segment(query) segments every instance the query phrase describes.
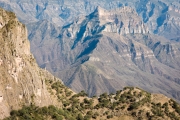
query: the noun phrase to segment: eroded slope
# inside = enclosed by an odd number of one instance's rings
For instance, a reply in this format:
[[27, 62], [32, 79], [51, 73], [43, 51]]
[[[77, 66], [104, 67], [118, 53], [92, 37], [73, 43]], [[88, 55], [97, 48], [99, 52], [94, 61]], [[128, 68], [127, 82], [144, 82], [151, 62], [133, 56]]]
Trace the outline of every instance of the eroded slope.
[[[47, 69], [58, 77], [62, 78], [65, 84], [78, 92], [84, 89], [91, 97], [95, 94], [99, 95], [104, 92], [115, 92], [116, 90], [125, 86], [137, 86], [152, 92], [158, 92], [179, 99], [179, 83], [180, 73], [179, 54], [180, 54], [178, 42], [171, 42], [164, 38], [149, 34], [149, 30], [135, 11], [129, 7], [108, 11], [98, 7], [94, 12], [87, 16], [77, 18], [74, 22], [62, 28], [57, 27], [48, 21], [44, 21], [40, 24], [34, 24], [34, 26], [28, 25], [31, 30], [30, 35], [31, 42], [33, 47], [32, 51], [35, 55], [40, 66]], [[35, 29], [41, 29], [41, 31], [36, 32]], [[43, 29], [47, 29], [44, 34]], [[48, 45], [47, 43], [52, 43]]]
[[27, 38], [27, 30], [23, 24], [18, 21], [14, 13], [5, 11], [6, 10], [0, 9], [0, 65], [0, 119], [1, 119], [6, 116], [8, 116], [11, 110], [20, 108], [24, 105], [29, 105], [33, 103], [37, 105], [38, 106], [43, 106], [53, 104], [57, 104], [58, 105], [55, 99], [51, 98], [49, 93], [47, 90], [45, 82], [46, 79], [50, 79], [55, 80], [56, 78], [46, 71], [39, 68], [33, 56], [30, 52], [30, 46], [29, 42]]

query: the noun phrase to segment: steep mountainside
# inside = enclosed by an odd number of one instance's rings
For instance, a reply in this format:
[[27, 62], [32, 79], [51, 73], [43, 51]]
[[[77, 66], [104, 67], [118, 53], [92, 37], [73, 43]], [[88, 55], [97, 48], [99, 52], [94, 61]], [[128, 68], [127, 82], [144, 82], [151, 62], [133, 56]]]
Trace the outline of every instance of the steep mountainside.
[[24, 23], [31, 23], [36, 21], [43, 20], [45, 19], [54, 23], [58, 26], [61, 26], [65, 24], [69, 23], [73, 20], [78, 16], [85, 15], [89, 14], [95, 10], [97, 6], [99, 6], [105, 9], [109, 10], [116, 9], [120, 8], [124, 6], [129, 6], [136, 10], [138, 14], [148, 26], [151, 33], [153, 33], [164, 36], [170, 39], [178, 39], [179, 37], [179, 15], [180, 5], [178, 0], [157, 0], [159, 1], [153, 0], [134, 0], [133, 2], [130, 0], [113, 0], [110, 2], [107, 0], [95, 1], [97, 0], [52, 0], [33, 0], [29, 1], [19, 0], [1, 0], [0, 2], [0, 6], [7, 10], [10, 10], [15, 12], [20, 20]]
[[108, 11], [98, 7], [93, 13], [85, 17], [79, 17], [72, 23], [62, 28], [58, 28], [53, 24], [47, 21], [43, 21], [38, 24], [34, 23], [29, 25], [30, 34], [29, 36], [32, 47], [32, 51], [40, 66], [47, 69], [52, 73], [61, 78], [65, 84], [77, 92], [84, 90], [91, 96], [100, 94], [104, 92], [114, 92], [120, 88], [127, 86], [137, 86], [149, 91], [161, 93], [180, 100], [179, 92], [180, 70], [179, 56], [180, 54], [180, 44], [177, 42], [173, 42], [166, 39], [165, 38], [150, 34], [147, 26], [143, 22], [136, 12], [131, 7], [125, 7], [116, 10]]
[[180, 23], [179, 19], [180, 15], [180, 4], [178, 0], [163, 0], [159, 1], [151, 0], [141, 0], [136, 3], [135, 8], [138, 13], [142, 18], [144, 22], [148, 25], [149, 31], [150, 29], [151, 33], [157, 34], [161, 36], [163, 36], [169, 39], [171, 39], [179, 37], [179, 27]]
[[69, 91], [58, 82], [52, 83], [50, 89], [52, 89], [54, 94], [58, 96], [58, 101], [62, 101], [63, 105], [61, 109], [55, 106], [51, 105], [47, 107], [39, 107], [32, 105], [28, 106], [24, 106], [21, 110], [14, 110], [10, 112], [11, 116], [4, 120], [12, 120], [17, 119], [21, 120], [28, 119], [32, 119], [45, 120], [43, 119], [56, 120], [68, 119], [73, 120], [108, 120], [106, 119], [115, 120], [137, 120], [141, 119], [146, 120], [152, 119], [151, 120], [179, 120], [180, 118], [180, 107], [174, 100], [170, 99], [165, 96], [161, 94], [151, 94], [144, 91], [138, 88], [127, 87], [122, 90], [116, 92], [116, 94], [109, 94], [105, 93], [101, 95], [97, 98], [95, 97], [91, 98], [87, 98], [85, 93], [82, 90], [80, 93], [72, 95]]
[[[45, 68], [58, 77], [62, 77], [65, 84], [77, 91], [84, 89], [90, 94], [88, 95], [99, 94], [105, 91], [110, 92], [114, 92], [120, 84], [121, 87], [128, 85], [133, 85], [145, 88], [150, 91], [159, 92], [173, 97], [179, 100], [179, 65], [179, 22], [179, 2], [176, 0], [161, 0], [157, 1], [153, 0], [136, 0], [133, 2], [129, 0], [124, 1], [120, 0], [113, 0], [110, 2], [107, 0], [98, 1], [92, 0], [77, 0], [73, 1], [67, 0], [58, 0], [54, 1], [46, 0], [33, 0], [29, 1], [15, 0], [1, 0], [0, 5], [4, 8], [15, 12], [22, 22], [28, 25], [29, 33], [29, 38], [31, 42], [31, 49], [40, 67]], [[165, 39], [165, 38], [156, 36], [154, 34], [160, 35], [173, 40], [171, 41]], [[71, 22], [72, 20], [73, 22], [61, 28], [57, 27]], [[90, 63], [91, 68], [82, 66], [84, 65], [89, 66]], [[138, 79], [142, 82], [133, 82]], [[96, 9], [98, 5], [103, 8]], [[90, 16], [82, 17], [90, 13]], [[92, 72], [83, 73], [86, 70]], [[140, 33], [145, 35], [136, 35]], [[97, 81], [92, 79], [98, 78]], [[103, 57], [109, 55], [111, 57]], [[83, 78], [86, 82], [82, 81]], [[123, 84], [122, 80], [125, 80]]]
[[5, 10], [1, 9], [0, 10], [0, 120], [4, 117], [9, 115], [9, 113], [12, 109], [16, 109], [20, 108], [24, 105], [29, 105], [33, 103], [39, 106], [49, 105], [51, 104], [58, 105], [56, 101], [57, 100], [50, 96], [50, 95], [46, 87], [45, 80], [48, 79], [52, 79], [52, 80], [56, 79], [56, 78], [46, 71], [39, 68], [33, 56], [30, 52], [30, 46], [29, 42], [27, 38], [27, 31], [24, 25], [18, 21], [14, 13], [10, 12], [6, 12]]
[[[0, 119], [11, 120], [19, 119], [17, 120], [33, 119], [42, 120], [46, 119], [51, 120], [57, 119], [56, 120], [62, 119], [75, 120], [104, 119], [102, 120], [110, 119], [115, 120], [122, 119], [127, 120], [146, 119], [150, 119], [154, 120], [159, 119], [161, 120], [166, 119], [171, 119], [178, 120], [180, 117], [180, 106], [173, 100], [161, 94], [151, 94], [138, 88], [130, 87], [126, 87], [122, 90], [117, 91], [116, 94], [110, 94], [104, 93], [98, 97], [88, 98], [86, 93], [82, 90], [80, 93], [76, 94], [68, 88], [64, 86], [60, 80], [55, 78], [49, 73], [45, 70], [38, 68], [35, 60], [33, 56], [30, 52], [29, 43], [27, 37], [27, 31], [24, 25], [18, 21], [14, 13], [10, 12], [0, 9], [0, 72]], [[82, 59], [84, 55], [86, 59], [89, 56], [84, 50], [83, 54], [76, 59]], [[89, 73], [94, 73], [96, 74], [92, 67], [88, 67], [93, 71], [89, 71]], [[75, 45], [73, 49], [77, 49], [76, 47], [80, 45]], [[91, 57], [90, 57], [92, 61], [97, 60]], [[87, 67], [91, 65], [87, 62]], [[87, 41], [91, 41], [90, 44], [92, 41], [89, 38]], [[82, 69], [84, 65], [78, 68]], [[80, 44], [78, 40], [76, 44]], [[49, 26], [51, 24], [44, 24]], [[103, 34], [102, 38], [106, 36]], [[87, 70], [82, 72], [88, 72]]]

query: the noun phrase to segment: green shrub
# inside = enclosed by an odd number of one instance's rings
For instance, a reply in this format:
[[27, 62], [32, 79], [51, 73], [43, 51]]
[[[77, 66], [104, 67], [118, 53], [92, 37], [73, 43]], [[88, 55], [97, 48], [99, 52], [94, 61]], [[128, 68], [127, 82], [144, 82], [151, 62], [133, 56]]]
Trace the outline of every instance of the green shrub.
[[108, 114], [107, 119], [113, 118], [113, 115], [109, 115]]
[[83, 116], [81, 116], [83, 115], [79, 113], [76, 119], [79, 120], [84, 120]]
[[133, 103], [129, 106], [128, 111], [130, 111], [134, 109], [137, 109], [140, 104], [138, 103], [140, 102], [137, 102]]
[[79, 93], [76, 95], [84, 97], [88, 95], [87, 94], [84, 90]]
[[18, 115], [18, 111], [16, 110], [12, 110], [10, 113], [11, 116], [15, 116]]
[[88, 115], [92, 116], [93, 114], [93, 112], [92, 111], [88, 111], [87, 114]]
[[90, 120], [91, 118], [91, 116], [90, 115], [86, 115], [85, 117], [84, 115], [84, 120]]

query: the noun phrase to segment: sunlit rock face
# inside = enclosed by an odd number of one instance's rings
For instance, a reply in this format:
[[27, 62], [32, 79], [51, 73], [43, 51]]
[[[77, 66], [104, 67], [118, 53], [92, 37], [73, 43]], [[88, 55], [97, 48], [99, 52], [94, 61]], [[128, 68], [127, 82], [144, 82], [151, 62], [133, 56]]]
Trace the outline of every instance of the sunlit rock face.
[[[43, 68], [45, 68], [55, 75], [61, 78], [65, 84], [75, 91], [85, 90], [90, 95], [88, 96], [98, 95], [105, 92], [110, 93], [122, 88], [125, 86], [137, 86], [152, 92], [159, 92], [175, 98], [179, 100], [179, 91], [178, 93], [179, 86], [178, 82], [180, 66], [179, 62], [179, 43], [177, 42], [172, 43], [163, 37], [152, 35], [149, 31], [146, 23], [137, 15], [136, 11], [128, 7], [108, 11], [100, 7], [97, 7], [94, 12], [86, 16], [77, 17], [72, 23], [63, 27], [58, 27], [54, 24], [45, 20], [38, 23], [30, 24], [28, 26], [30, 35], [29, 37], [32, 47], [31, 49], [39, 65]], [[174, 86], [173, 88], [168, 85]]]
[[[114, 32], [125, 33], [137, 33], [141, 32], [143, 33], [148, 31], [153, 34], [156, 34], [167, 37], [166, 38], [178, 40], [179, 36], [179, 27], [175, 27], [179, 25], [179, 13], [180, 3], [176, 0], [161, 0], [157, 1], [141, 0], [134, 0], [134, 2], [128, 0], [124, 1], [120, 0], [113, 0], [110, 2], [107, 0], [100, 1], [92, 0], [73, 0], [75, 1], [67, 0], [58, 0], [54, 1], [48, 0], [34, 0], [30, 1], [18, 0], [6, 0], [0, 1], [0, 6], [7, 10], [14, 11], [22, 22], [26, 24], [34, 22], [38, 22], [40, 20], [47, 20], [53, 23], [57, 26], [61, 26], [66, 25], [72, 22], [76, 18], [83, 15], [87, 15], [91, 13], [99, 6], [104, 9], [109, 10], [113, 10], [105, 14], [114, 13], [112, 11], [116, 11], [117, 17], [120, 17], [121, 12], [117, 13], [118, 9], [126, 8], [126, 11], [121, 17], [123, 17], [123, 15], [127, 16], [126, 13], [132, 12], [128, 7], [133, 8], [136, 13], [141, 17], [143, 22], [147, 24], [148, 29], [144, 27], [143, 23], [137, 23], [136, 18], [136, 15], [133, 16], [134, 18], [127, 21], [126, 26], [121, 26], [123, 24], [117, 24], [117, 18], [115, 24], [109, 26], [108, 31], [112, 30], [112, 26], [114, 28]], [[127, 28], [128, 24], [136, 27]], [[115, 17], [111, 14], [111, 19]], [[118, 29], [120, 25], [122, 28]]]
[[[120, 89], [126, 86], [137, 86], [149, 91], [154, 92], [162, 93], [174, 98], [180, 100], [179, 91], [180, 77], [179, 69], [180, 71], [179, 22], [179, 12], [180, 4], [175, 0], [150, 0], [152, 1], [144, 0], [128, 0], [124, 1], [120, 0], [105, 0], [101, 1], [93, 0], [35, 0], [28, 1], [20, 0], [0, 0], [0, 6], [10, 11], [14, 11], [20, 20], [28, 26], [28, 32], [31, 45], [31, 50], [41, 68], [45, 68], [55, 75], [63, 79], [64, 83], [76, 91], [85, 90], [90, 96], [97, 95], [106, 92], [110, 93]], [[13, 40], [17, 42], [10, 41], [8, 44], [0, 44], [3, 48], [1, 53], [5, 53], [0, 56], [0, 66], [3, 70], [5, 65], [7, 73], [2, 72], [2, 76], [8, 76], [7, 79], [13, 83], [7, 84], [6, 80], [2, 80], [2, 85], [0, 93], [0, 103], [3, 103], [1, 110], [8, 111], [11, 103], [7, 106], [3, 106], [12, 91], [16, 91], [18, 93], [12, 97], [25, 102], [25, 97], [30, 104], [30, 95], [37, 95], [36, 103], [40, 104], [47, 103], [40, 100], [43, 96], [43, 89], [41, 83], [34, 80], [39, 78], [37, 74], [38, 68], [34, 67], [30, 70], [33, 64], [26, 61], [27, 58], [30, 62], [35, 60], [30, 53], [29, 49], [29, 45], [25, 39], [27, 32], [24, 26], [15, 20], [6, 19], [2, 16], [6, 13], [2, 13], [0, 17], [0, 28], [2, 32], [2, 42], [9, 40]], [[32, 87], [25, 87], [21, 90], [16, 90], [16, 84], [20, 89], [21, 81], [24, 83], [30, 83]], [[7, 26], [14, 29], [6, 31]], [[11, 91], [4, 95], [4, 87], [6, 91]], [[5, 56], [12, 54], [13, 58]], [[28, 74], [24, 71], [31, 71]], [[25, 80], [24, 76], [29, 76]], [[18, 108], [16, 104], [12, 106]], [[13, 28], [13, 25], [19, 25]], [[14, 47], [5, 47], [6, 45]], [[36, 83], [38, 85], [33, 87]]]
[[171, 1], [167, 0], [162, 0], [158, 1], [138, 1], [135, 6], [135, 8], [136, 10], [148, 27], [149, 31], [153, 34], [157, 34], [161, 36], [163, 36], [169, 39], [175, 39], [179, 37], [179, 19], [180, 15], [179, 12], [180, 4], [178, 1], [174, 0]]
[[0, 32], [0, 119], [4, 119], [2, 118], [9, 116], [10, 111], [13, 109], [18, 109], [22, 107], [24, 105], [36, 104], [38, 106], [43, 106], [47, 105], [54, 104], [53, 98], [51, 98], [49, 93], [46, 88], [45, 79], [56, 79], [49, 73], [39, 68], [33, 56], [30, 52], [30, 46], [29, 42], [27, 38], [27, 29], [26, 29], [24, 24], [20, 23], [17, 19], [14, 13], [5, 11], [6, 10], [0, 9], [0, 21], [1, 25]]
[[[99, 94], [105, 92], [112, 92], [127, 85], [137, 86], [145, 88], [146, 90], [164, 93], [179, 99], [178, 85], [179, 83], [179, 72], [180, 66], [179, 59], [179, 43], [180, 39], [179, 34], [179, 3], [175, 0], [158, 0], [160, 1], [136, 0], [133, 2], [129, 0], [124, 1], [120, 0], [114, 0], [110, 2], [108, 0], [102, 1], [97, 1], [93, 0], [89, 1], [85, 0], [65, 0], [54, 1], [44, 0], [29, 1], [13, 0], [6, 1], [0, 1], [0, 6], [9, 10], [13, 10], [22, 22], [28, 25], [29, 33], [29, 37], [31, 45], [31, 49], [40, 67], [45, 68], [58, 77], [62, 77], [65, 84], [77, 91], [84, 89], [91, 96], [95, 94]], [[17, 63], [23, 67], [23, 64], [17, 55]], [[10, 72], [16, 79], [17, 74], [12, 71]], [[0, 27], [3, 27], [4, 23], [0, 23]], [[0, 59], [0, 63], [2, 65], [3, 59]], [[174, 87], [168, 87], [169, 84]], [[138, 82], [135, 80], [141, 80]]]
[[146, 27], [145, 26], [143, 22], [134, 9], [133, 9], [129, 7], [124, 7], [109, 11], [99, 7], [97, 9], [99, 13], [99, 17], [101, 24], [106, 23], [106, 27], [104, 31], [109, 32], [117, 33], [123, 35], [123, 34], [127, 34], [131, 33], [132, 34], [141, 33], [143, 34], [148, 33], [148, 28]]

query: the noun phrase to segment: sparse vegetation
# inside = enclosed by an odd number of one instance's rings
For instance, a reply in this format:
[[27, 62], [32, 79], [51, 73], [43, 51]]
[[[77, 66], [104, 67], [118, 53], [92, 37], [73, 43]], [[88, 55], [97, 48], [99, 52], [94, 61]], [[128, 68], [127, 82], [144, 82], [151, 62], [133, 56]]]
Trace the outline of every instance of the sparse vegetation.
[[36, 106], [32, 105], [30, 106], [25, 106], [20, 110], [15, 110], [11, 111], [10, 115], [11, 115], [10, 117], [5, 119], [5, 120], [16, 119], [24, 120], [27, 119], [32, 120], [34, 119], [43, 120], [47, 118], [56, 120], [60, 120], [67, 119], [76, 120], [76, 118], [81, 119], [83, 119], [83, 116], [79, 113], [76, 117], [76, 114], [74, 114], [65, 109], [61, 109], [56, 107], [52, 105], [48, 106], [49, 107], [44, 107], [40, 108]]
[[[13, 40], [14, 35], [13, 31], [17, 30], [19, 31], [25, 31], [25, 25], [19, 23], [15, 18], [15, 14], [11, 12], [8, 12], [9, 15], [4, 16], [4, 12], [2, 15], [6, 25], [3, 26], [2, 31], [2, 43], [5, 49], [2, 49], [1, 53], [6, 52], [2, 55], [6, 61], [5, 63], [3, 60], [2, 70], [1, 77], [6, 81], [1, 83], [6, 83], [11, 80], [8, 77], [12, 78], [20, 80], [16, 84], [12, 86], [11, 90], [6, 90], [6, 96], [1, 96], [1, 100], [5, 103], [7, 102], [11, 108], [11, 109], [16, 108], [16, 105], [10, 105], [11, 99], [11, 95], [15, 104], [19, 104], [17, 100], [22, 101], [22, 105], [26, 102], [26, 105], [29, 104], [29, 106], [23, 106], [18, 110], [12, 110], [10, 113], [10, 117], [4, 119], [7, 120], [46, 120], [44, 119], [53, 120], [78, 120], [103, 119], [109, 119], [120, 118], [123, 116], [129, 116], [135, 119], [141, 120], [142, 119], [167, 119], [180, 120], [180, 105], [173, 100], [165, 101], [152, 101], [152, 95], [138, 88], [130, 87], [126, 87], [122, 90], [116, 92], [116, 94], [112, 94], [108, 95], [106, 92], [98, 97], [88, 98], [84, 90], [80, 92], [81, 93], [76, 94], [68, 88], [64, 86], [61, 82], [56, 80], [56, 78], [52, 78], [44, 79], [43, 72], [36, 67], [34, 67], [36, 64], [33, 55], [26, 54], [24, 59], [22, 56], [22, 60], [20, 63], [13, 59], [9, 64], [8, 59], [11, 57], [18, 56], [19, 48], [21, 48], [21, 44], [28, 38], [22, 38], [23, 40], [18, 44], [14, 41], [19, 41], [16, 39], [21, 39], [21, 35], [12, 41], [9, 41], [11, 37]], [[35, 103], [39, 102], [43, 103], [44, 94], [48, 94], [48, 98], [52, 97], [52, 101], [59, 104], [56, 106], [52, 105], [41, 107], [36, 106]], [[21, 63], [27, 65], [21, 70], [17, 69]], [[22, 73], [14, 74], [10, 72], [10, 68], [14, 68], [13, 72], [22, 71]], [[16, 89], [20, 88], [20, 84], [23, 89], [19, 92], [22, 94], [16, 93]], [[92, 67], [87, 68], [93, 73], [96, 68]], [[24, 28], [15, 29], [17, 24]], [[26, 82], [31, 82], [30, 87], [27, 83], [25, 86], [22, 85]], [[6, 65], [9, 66], [8, 70], [4, 70], [4, 69]], [[25, 69], [32, 66], [31, 70], [35, 70], [31, 73], [30, 69]], [[14, 90], [17, 95], [13, 96], [12, 90], [13, 92]], [[23, 74], [25, 70], [29, 74]], [[46, 87], [50, 94], [50, 96], [46, 91]], [[19, 95], [19, 99], [13, 99]], [[7, 75], [4, 73], [8, 71], [9, 72]], [[43, 85], [45, 80], [46, 85], [47, 86]], [[3, 43], [7, 40], [7, 44]], [[24, 96], [26, 100], [22, 100]], [[37, 87], [36, 84], [41, 84]], [[18, 74], [20, 77], [16, 78]], [[36, 89], [36, 88], [38, 88], [38, 93]], [[50, 99], [47, 99], [48, 103]], [[24, 79], [29, 79], [25, 81]], [[5, 87], [3, 84], [3, 89]], [[6, 62], [8, 63], [4, 65]], [[35, 74], [37, 71], [37, 75]], [[40, 89], [44, 89], [44, 91]], [[38, 80], [35, 82], [33, 81]], [[11, 77], [9, 75], [11, 74]]]
[[[157, 103], [151, 102], [151, 94], [141, 90], [137, 88], [127, 87], [122, 91], [117, 91], [116, 94], [112, 94], [108, 95], [109, 94], [105, 93], [101, 95], [97, 98], [93, 97], [94, 98], [88, 98], [86, 93], [83, 91], [77, 94], [75, 94], [67, 88], [60, 82], [59, 81], [55, 82], [54, 82], [50, 80], [46, 80], [46, 83], [54, 94], [61, 103], [62, 101], [62, 107], [58, 108], [52, 105], [45, 107], [40, 108], [36, 106], [32, 105], [27, 107], [28, 106], [24, 106], [21, 110], [12, 110], [9, 118], [6, 118], [6, 120], [17, 119], [21, 120], [22, 119], [46, 119], [44, 118], [59, 120], [67, 119], [72, 120], [83, 120], [98, 119], [103, 117], [103, 119], [112, 119], [115, 117], [121, 117], [121, 115], [130, 115], [135, 119], [141, 120], [142, 119], [159, 119], [170, 118], [174, 120], [179, 120], [179, 106], [175, 101], [171, 100], [164, 103], [163, 104], [159, 102]], [[149, 109], [150, 110], [144, 110], [145, 107]], [[170, 112], [169, 109], [173, 109], [171, 111], [173, 110], [173, 112]]]

